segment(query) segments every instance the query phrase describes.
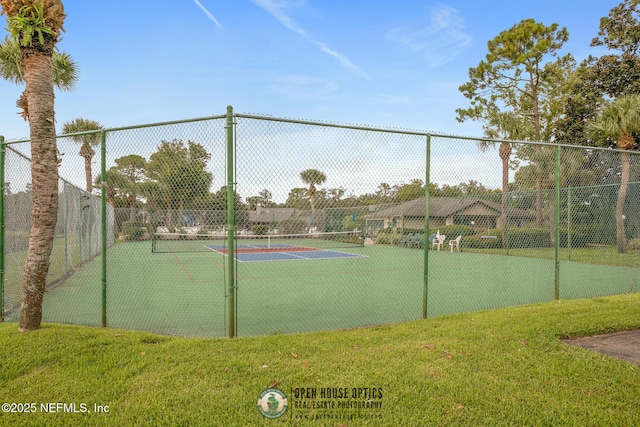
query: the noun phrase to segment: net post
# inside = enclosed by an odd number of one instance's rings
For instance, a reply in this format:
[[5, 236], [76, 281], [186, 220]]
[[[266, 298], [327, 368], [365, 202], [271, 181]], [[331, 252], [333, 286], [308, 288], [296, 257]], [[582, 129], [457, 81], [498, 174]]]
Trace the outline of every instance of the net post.
[[235, 219], [235, 201], [234, 180], [235, 174], [234, 167], [235, 163], [234, 156], [234, 122], [233, 107], [228, 105], [226, 120], [226, 147], [227, 151], [226, 155], [227, 177], [227, 242], [228, 249], [227, 260], [227, 267], [226, 284], [227, 290], [226, 294], [227, 304], [227, 337], [232, 339], [235, 335], [236, 326], [235, 318], [236, 295], [235, 272], [235, 232], [236, 228]]
[[6, 148], [4, 142], [4, 136], [0, 135], [0, 322], [4, 322], [4, 290], [5, 268], [4, 264], [5, 258], [4, 259], [5, 250], [4, 246], [5, 238], [5, 203], [4, 199], [5, 185], [5, 168]]

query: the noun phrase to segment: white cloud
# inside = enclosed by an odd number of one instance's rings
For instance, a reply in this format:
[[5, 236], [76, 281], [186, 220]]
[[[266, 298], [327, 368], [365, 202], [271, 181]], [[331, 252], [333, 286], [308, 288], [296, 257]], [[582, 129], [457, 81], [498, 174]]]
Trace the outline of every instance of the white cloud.
[[215, 16], [208, 11], [198, 0], [194, 0], [195, 3], [204, 13], [216, 26], [218, 28], [222, 28], [222, 26], [219, 22], [215, 17]]
[[284, 11], [294, 4], [285, 0], [284, 1], [272, 0], [252, 0], [252, 2], [265, 10], [279, 21], [283, 26], [305, 38], [310, 38], [307, 32], [296, 24]]
[[359, 67], [354, 64], [345, 56], [334, 50], [333, 50], [323, 43], [312, 39], [310, 41], [319, 47], [321, 51], [327, 54], [336, 58], [344, 67], [348, 68], [364, 77], [368, 78], [367, 74], [362, 71]]
[[315, 45], [324, 53], [337, 59], [341, 65], [347, 68], [363, 77], [369, 79], [368, 75], [344, 55], [328, 46], [324, 43], [313, 38], [305, 29], [300, 26], [286, 13], [286, 9], [299, 4], [297, 1], [277, 0], [252, 0], [253, 3], [265, 10], [280, 22], [286, 28], [294, 32]]
[[421, 28], [411, 28], [403, 27], [390, 30], [386, 36], [391, 40], [406, 46], [423, 57], [432, 68], [439, 67], [453, 60], [471, 45], [471, 36], [466, 32], [464, 20], [457, 9], [447, 6], [438, 6], [429, 9], [429, 21], [427, 25]]

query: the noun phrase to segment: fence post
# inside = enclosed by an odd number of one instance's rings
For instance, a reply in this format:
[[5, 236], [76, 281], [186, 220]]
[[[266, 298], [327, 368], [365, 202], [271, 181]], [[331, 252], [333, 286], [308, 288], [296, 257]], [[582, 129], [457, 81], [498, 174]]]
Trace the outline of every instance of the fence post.
[[68, 208], [68, 197], [67, 182], [63, 180], [63, 190], [64, 198], [62, 199], [64, 206], [62, 212], [64, 220], [64, 257], [65, 261], [64, 268], [64, 274], [67, 275], [71, 268], [70, 254], [69, 247], [69, 241], [68, 237], [69, 231]]
[[503, 242], [503, 248], [506, 248], [506, 254], [508, 257], [510, 248], [509, 243], [510, 218], [511, 200], [512, 198], [517, 197], [517, 193], [512, 194], [512, 192], [508, 192], [507, 206], [506, 225], [502, 236]]
[[227, 268], [226, 282], [227, 288], [226, 296], [228, 321], [227, 324], [227, 336], [232, 339], [235, 335], [235, 305], [236, 297], [235, 274], [235, 212], [234, 169], [235, 162], [234, 157], [234, 133], [233, 106], [227, 106], [226, 135], [226, 141], [227, 155], [226, 157], [227, 169]]
[[570, 185], [567, 189], [567, 259], [571, 261], [571, 249], [572, 245], [571, 236], [572, 232], [571, 215], [572, 204], [571, 197], [572, 197], [571, 193], [571, 189]]
[[430, 158], [431, 134], [426, 134], [426, 166], [425, 181], [426, 179], [425, 188], [425, 210], [424, 233], [424, 251], [423, 274], [424, 280], [423, 303], [423, 319], [428, 318], [428, 264], [429, 240], [429, 208], [430, 186]]
[[102, 258], [101, 300], [102, 305], [101, 314], [101, 319], [102, 327], [107, 327], [107, 257], [106, 253], [107, 249], [107, 243], [106, 192], [107, 181], [106, 170], [106, 132], [102, 129], [100, 133], [101, 135], [101, 228]]
[[560, 236], [560, 176], [561, 156], [560, 145], [556, 145], [555, 180], [555, 300], [559, 300], [560, 286], [560, 267], [559, 258]]
[[4, 136], [0, 135], [0, 322], [4, 321], [3, 312], [4, 314], [4, 285], [5, 273], [4, 258], [5, 250], [4, 246], [5, 240], [5, 204], [4, 200], [5, 184], [5, 162], [6, 150], [4, 142]]

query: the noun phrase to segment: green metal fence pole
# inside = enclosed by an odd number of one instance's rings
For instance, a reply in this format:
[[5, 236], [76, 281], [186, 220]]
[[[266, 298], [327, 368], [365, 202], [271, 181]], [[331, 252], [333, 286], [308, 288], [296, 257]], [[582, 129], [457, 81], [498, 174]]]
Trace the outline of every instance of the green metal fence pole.
[[571, 187], [567, 187], [567, 259], [571, 261], [571, 249], [572, 245], [571, 238], [572, 231], [571, 216], [571, 211], [572, 207], [571, 200], [572, 195], [571, 194]]
[[235, 163], [234, 158], [234, 125], [233, 106], [227, 106], [226, 139], [227, 153], [226, 157], [227, 167], [227, 273], [226, 277], [227, 293], [227, 336], [232, 339], [235, 335], [235, 330], [236, 326], [235, 317], [235, 301], [236, 297], [235, 276], [235, 225], [235, 198], [234, 179], [235, 175], [234, 167]]
[[69, 237], [68, 239], [69, 232], [68, 209], [68, 201], [67, 182], [63, 180], [64, 189], [63, 191], [64, 197], [63, 201], [64, 205], [63, 211], [64, 225], [64, 252], [65, 264], [64, 275], [68, 274], [71, 268], [71, 264], [69, 246]]
[[509, 253], [509, 239], [510, 215], [511, 201], [512, 197], [517, 197], [517, 193], [512, 196], [512, 192], [508, 192], [507, 207], [507, 211], [506, 224], [504, 232], [502, 237], [503, 241], [503, 248], [506, 248], [506, 254], [508, 257]]
[[429, 205], [430, 183], [430, 159], [431, 135], [427, 134], [426, 139], [426, 161], [425, 184], [425, 210], [424, 233], [424, 250], [423, 275], [424, 279], [423, 302], [423, 319], [428, 318], [428, 268], [429, 236]]
[[555, 299], [559, 301], [560, 281], [560, 268], [559, 257], [560, 235], [560, 173], [561, 157], [560, 146], [556, 146], [555, 187]]
[[4, 264], [5, 258], [5, 250], [4, 246], [5, 238], [5, 214], [4, 216], [5, 208], [4, 196], [5, 186], [5, 162], [6, 150], [4, 142], [4, 136], [0, 135], [0, 322], [4, 321], [3, 312], [4, 314], [4, 284], [5, 268]]
[[102, 327], [107, 327], [107, 242], [107, 205], [106, 188], [107, 184], [106, 169], [106, 133], [103, 129], [101, 132], [101, 228], [102, 258], [101, 303], [102, 301], [101, 318]]

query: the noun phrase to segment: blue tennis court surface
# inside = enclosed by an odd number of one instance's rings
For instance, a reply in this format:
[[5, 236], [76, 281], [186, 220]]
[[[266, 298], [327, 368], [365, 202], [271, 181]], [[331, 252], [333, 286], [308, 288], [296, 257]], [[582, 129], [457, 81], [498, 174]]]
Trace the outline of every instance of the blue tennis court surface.
[[[238, 262], [280, 261], [293, 260], [328, 259], [361, 258], [365, 255], [332, 250], [292, 245], [280, 244], [267, 245], [238, 245], [235, 250], [235, 257]], [[228, 251], [225, 246], [206, 246], [208, 249], [228, 255]]]

